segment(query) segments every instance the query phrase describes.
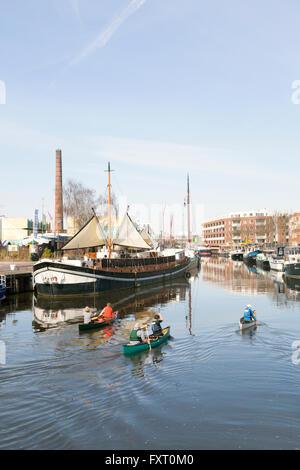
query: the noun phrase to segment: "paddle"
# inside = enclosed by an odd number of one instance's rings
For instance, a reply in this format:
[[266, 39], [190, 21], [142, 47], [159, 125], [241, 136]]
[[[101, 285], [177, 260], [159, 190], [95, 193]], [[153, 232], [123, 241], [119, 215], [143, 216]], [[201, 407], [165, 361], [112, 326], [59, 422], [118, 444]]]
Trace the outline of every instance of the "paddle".
[[147, 340], [148, 340], [149, 349], [151, 352], [151, 344], [149, 335], [148, 330], [146, 327]]

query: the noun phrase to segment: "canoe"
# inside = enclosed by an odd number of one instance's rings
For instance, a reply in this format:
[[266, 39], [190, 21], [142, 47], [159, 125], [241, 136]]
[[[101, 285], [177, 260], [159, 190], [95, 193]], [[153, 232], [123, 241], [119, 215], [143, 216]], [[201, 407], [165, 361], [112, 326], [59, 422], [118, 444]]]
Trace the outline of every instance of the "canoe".
[[[129, 355], [144, 351], [148, 351], [149, 350], [149, 346], [147, 343], [133, 344], [128, 343], [128, 344], [123, 345], [123, 352], [125, 355]], [[150, 340], [151, 342], [151, 349], [156, 347], [163, 343], [167, 340], [170, 335], [170, 328], [169, 326], [165, 328], [162, 331], [164, 335], [156, 340]]]
[[240, 320], [239, 324], [240, 328], [240, 330], [243, 330], [249, 328], [253, 326], [257, 326], [258, 323], [256, 319], [256, 321], [246, 322], [242, 321], [244, 320], [243, 317]]
[[106, 321], [105, 320], [101, 322], [91, 322], [87, 324], [79, 324], [79, 331], [87, 331], [89, 330], [102, 328], [108, 326], [110, 326], [110, 324], [115, 322], [117, 318], [117, 317], [114, 318], [109, 320], [109, 323]]

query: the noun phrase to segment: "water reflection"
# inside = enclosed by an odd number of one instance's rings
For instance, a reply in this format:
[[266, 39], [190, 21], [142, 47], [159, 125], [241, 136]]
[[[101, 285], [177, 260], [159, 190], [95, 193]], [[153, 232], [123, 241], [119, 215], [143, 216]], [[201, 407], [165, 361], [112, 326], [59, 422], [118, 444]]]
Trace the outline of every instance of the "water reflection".
[[[167, 303], [184, 301], [186, 297], [186, 291], [190, 284], [185, 278], [173, 282], [153, 287], [126, 290], [117, 292], [111, 292], [108, 297], [108, 293], [98, 296], [91, 296], [80, 299], [76, 298], [64, 299], [50, 299], [39, 296], [34, 296], [32, 308], [34, 315], [33, 325], [37, 332], [45, 330], [50, 328], [66, 326], [68, 324], [83, 322], [83, 312], [86, 305], [90, 306], [100, 312], [107, 302], [110, 301], [114, 310], [119, 310], [117, 326], [122, 325], [122, 334], [128, 338], [129, 332], [132, 328], [133, 324], [138, 320], [148, 323], [152, 320], [154, 313], [153, 307], [158, 307], [158, 310], [162, 309]], [[107, 339], [112, 335], [113, 328], [91, 331], [89, 333], [91, 337], [95, 334], [98, 338], [100, 330]]]
[[247, 295], [262, 294], [272, 294], [278, 303], [284, 303], [288, 300], [300, 300], [300, 280], [287, 278], [285, 280], [283, 272], [270, 271], [266, 271], [261, 268], [254, 266], [249, 266], [242, 262], [229, 260], [222, 258], [211, 258], [202, 261], [202, 275], [203, 281], [215, 283], [228, 290]]
[[164, 354], [162, 348], [158, 347], [150, 351], [135, 355], [125, 358], [132, 363], [133, 367], [131, 370], [132, 376], [135, 378], [142, 378], [142, 379], [146, 378], [147, 373], [147, 369], [145, 369], [144, 365], [154, 365], [155, 367], [159, 367], [164, 358]]

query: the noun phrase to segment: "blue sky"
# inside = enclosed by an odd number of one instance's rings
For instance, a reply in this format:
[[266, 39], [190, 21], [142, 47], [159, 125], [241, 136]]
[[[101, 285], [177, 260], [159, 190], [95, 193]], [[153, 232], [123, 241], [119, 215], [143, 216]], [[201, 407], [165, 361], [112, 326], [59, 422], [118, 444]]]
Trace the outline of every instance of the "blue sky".
[[[263, 208], [283, 210], [299, 210], [299, 172], [300, 106], [292, 103], [292, 83], [300, 78], [300, 4], [295, 0], [266, 0], [262, 1], [218, 0], [130, 0], [14, 0], [1, 3], [0, 30], [0, 79], [6, 85], [6, 104], [0, 104], [0, 152], [1, 158], [0, 215], [33, 217], [34, 209], [43, 207], [54, 213], [55, 149], [63, 148], [63, 179], [74, 178], [101, 193], [105, 192], [107, 160], [115, 170], [112, 181], [115, 190], [131, 204], [180, 206], [185, 196], [187, 171], [190, 175], [192, 202], [203, 209], [201, 214], [206, 218], [241, 209]], [[182, 213], [174, 213], [174, 226], [182, 227]]]

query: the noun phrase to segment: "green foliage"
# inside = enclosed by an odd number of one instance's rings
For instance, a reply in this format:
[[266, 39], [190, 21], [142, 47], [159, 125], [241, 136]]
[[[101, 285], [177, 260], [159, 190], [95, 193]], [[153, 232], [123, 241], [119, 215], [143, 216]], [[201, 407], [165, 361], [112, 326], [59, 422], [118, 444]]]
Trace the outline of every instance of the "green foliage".
[[42, 259], [45, 258], [52, 258], [53, 255], [50, 249], [49, 248], [45, 248], [41, 257]]

